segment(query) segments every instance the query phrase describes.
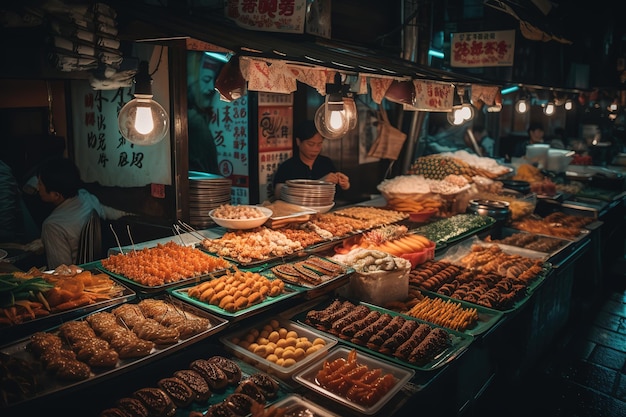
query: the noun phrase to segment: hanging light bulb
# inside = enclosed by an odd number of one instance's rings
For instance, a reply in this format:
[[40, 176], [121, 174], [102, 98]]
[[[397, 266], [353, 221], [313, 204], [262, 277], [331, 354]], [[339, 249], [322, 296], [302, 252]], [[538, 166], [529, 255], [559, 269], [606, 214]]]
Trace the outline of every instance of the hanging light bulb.
[[527, 99], [522, 99], [518, 100], [515, 106], [515, 111], [521, 114], [522, 114], [526, 113], [529, 109], [529, 104]]
[[568, 111], [573, 109], [573, 101], [571, 99], [567, 99], [564, 104], [564, 109]]
[[543, 110], [545, 115], [550, 116], [554, 114], [555, 112], [555, 106], [554, 102], [549, 101], [545, 106]]
[[344, 97], [344, 87], [341, 83], [341, 75], [337, 72], [335, 75], [334, 83], [330, 83], [326, 84], [326, 90], [327, 94], [323, 105], [318, 108], [315, 115], [315, 125], [322, 136], [328, 139], [339, 139], [356, 126], [357, 118], [356, 105], [351, 97]]
[[152, 99], [153, 96], [151, 87], [152, 79], [149, 74], [147, 61], [141, 61], [135, 78], [135, 90], [134, 94], [135, 98], [124, 105], [120, 111], [118, 117], [118, 127], [123, 137], [130, 142], [137, 145], [152, 145], [161, 141], [167, 133], [169, 125], [167, 113], [161, 105]]
[[457, 88], [457, 94], [459, 98], [458, 104], [453, 106], [452, 110], [447, 116], [448, 121], [451, 125], [458, 126], [472, 119], [473, 119], [475, 113], [474, 108], [470, 103], [464, 103], [465, 87], [459, 86]]

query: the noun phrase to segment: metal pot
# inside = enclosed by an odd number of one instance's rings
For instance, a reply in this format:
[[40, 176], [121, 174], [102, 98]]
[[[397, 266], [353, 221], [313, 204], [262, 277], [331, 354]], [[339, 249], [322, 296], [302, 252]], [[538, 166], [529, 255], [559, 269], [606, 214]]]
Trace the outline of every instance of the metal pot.
[[469, 202], [466, 212], [494, 218], [496, 221], [493, 226], [492, 237], [496, 238], [500, 238], [502, 227], [511, 222], [511, 213], [509, 203], [505, 201], [482, 199], [474, 199], [469, 201]]

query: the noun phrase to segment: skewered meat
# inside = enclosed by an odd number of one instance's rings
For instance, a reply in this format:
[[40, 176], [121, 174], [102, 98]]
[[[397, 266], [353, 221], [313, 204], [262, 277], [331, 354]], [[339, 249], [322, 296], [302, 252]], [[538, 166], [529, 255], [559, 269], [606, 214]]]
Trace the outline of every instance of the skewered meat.
[[378, 320], [381, 314], [380, 312], [375, 310], [371, 310], [363, 319], [355, 321], [343, 328], [340, 332], [340, 336], [348, 337], [352, 337], [359, 331]]

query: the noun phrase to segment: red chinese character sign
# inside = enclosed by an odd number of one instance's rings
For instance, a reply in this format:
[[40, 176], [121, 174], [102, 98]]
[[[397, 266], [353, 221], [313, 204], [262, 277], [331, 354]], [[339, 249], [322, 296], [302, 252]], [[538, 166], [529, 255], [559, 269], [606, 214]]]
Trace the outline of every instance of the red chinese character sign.
[[[130, 143], [119, 132], [117, 118], [119, 111], [126, 103], [134, 98], [132, 88], [121, 88], [113, 90], [94, 90], [86, 79], [71, 82], [71, 96], [74, 121], [74, 148], [76, 159], [83, 181], [89, 183], [96, 182], [104, 186], [139, 187], [151, 184], [171, 185], [170, 144], [169, 135], [159, 143], [149, 146], [141, 146]], [[162, 70], [153, 75], [155, 98], [165, 109], [169, 114], [169, 106], [167, 94], [167, 71]], [[158, 73], [164, 73], [164, 84], [160, 84]], [[156, 85], [166, 85], [162, 89]]]
[[292, 144], [293, 129], [292, 125], [293, 115], [293, 94], [285, 94], [265, 93], [261, 92], [258, 95], [258, 137], [259, 189], [259, 201], [269, 200], [273, 194], [272, 182], [274, 174], [281, 163], [292, 156], [293, 151]]
[[413, 106], [413, 110], [432, 111], [437, 111], [441, 112], [446, 111], [450, 111], [453, 105], [454, 87], [453, 85], [439, 82], [424, 80], [413, 80], [413, 84], [415, 89], [415, 98]]
[[238, 26], [248, 29], [274, 32], [297, 33], [304, 33], [306, 10], [306, 0], [276, 0], [272, 1], [262, 0], [227, 0], [225, 7], [225, 16], [235, 21]]
[[513, 66], [515, 43], [515, 30], [507, 31], [494, 31], [453, 33], [451, 37], [451, 67], [482, 67], [505, 66]]

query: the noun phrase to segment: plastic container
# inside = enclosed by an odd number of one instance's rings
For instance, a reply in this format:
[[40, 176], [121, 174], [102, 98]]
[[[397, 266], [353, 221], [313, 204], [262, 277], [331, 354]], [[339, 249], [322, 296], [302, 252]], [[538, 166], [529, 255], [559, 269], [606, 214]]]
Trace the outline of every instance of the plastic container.
[[526, 146], [526, 152], [525, 157], [528, 163], [535, 165], [535, 164], [540, 168], [546, 168], [548, 159], [548, 151], [550, 147], [548, 144], [532, 144]]
[[337, 344], [337, 340], [321, 333], [314, 332], [312, 329], [302, 326], [290, 321], [278, 321], [279, 327], [291, 331], [295, 331], [299, 338], [305, 337], [311, 342], [318, 338], [324, 341], [324, 346], [313, 353], [305, 356], [297, 360], [293, 365], [287, 366], [282, 366], [269, 360], [262, 356], [249, 350], [236, 341], [244, 341], [251, 331], [258, 330], [259, 334], [264, 330], [264, 328], [271, 321], [260, 322], [252, 326], [231, 334], [221, 337], [220, 341], [239, 358], [263, 371], [276, 376], [282, 379], [290, 379], [294, 373], [321, 357], [325, 356], [329, 349]]
[[[393, 258], [395, 265], [394, 269], [386, 270], [382, 269], [370, 270], [371, 265], [365, 267], [354, 264], [350, 265], [357, 271], [350, 276], [350, 281], [346, 288], [348, 297], [378, 305], [383, 305], [392, 301], [399, 301], [403, 300], [408, 296], [409, 282], [409, 278], [411, 267], [411, 262], [406, 259], [390, 255], [383, 252], [387, 257]], [[380, 258], [381, 252], [364, 249], [355, 251], [356, 257], [363, 257], [363, 259], [371, 259], [367, 254], [374, 253]], [[346, 260], [349, 265], [351, 261]]]
[[376, 369], [381, 369], [383, 374], [392, 374], [396, 381], [394, 385], [375, 403], [370, 406], [366, 406], [353, 401], [343, 396], [334, 393], [322, 387], [318, 382], [316, 377], [326, 361], [330, 362], [340, 358], [348, 358], [348, 356], [353, 349], [347, 347], [339, 346], [333, 349], [322, 359], [314, 363], [293, 377], [295, 380], [306, 387], [363, 414], [370, 415], [374, 414], [380, 410], [414, 375], [416, 371], [395, 365], [365, 353], [359, 350], [356, 357], [357, 363], [365, 365], [371, 370]]
[[272, 408], [285, 410], [284, 416], [329, 417], [339, 417], [339, 415], [335, 414], [297, 394], [290, 394], [271, 405]]

